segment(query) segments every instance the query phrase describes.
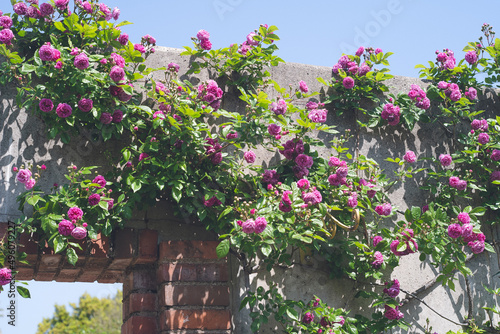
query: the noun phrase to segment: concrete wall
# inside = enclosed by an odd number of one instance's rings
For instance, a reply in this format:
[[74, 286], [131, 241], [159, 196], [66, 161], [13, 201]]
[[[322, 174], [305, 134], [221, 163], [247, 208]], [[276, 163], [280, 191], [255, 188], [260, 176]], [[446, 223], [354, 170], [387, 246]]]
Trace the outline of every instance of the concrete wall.
[[[24, 188], [15, 181], [11, 168], [27, 161], [48, 165], [45, 187], [59, 181], [67, 166], [72, 163], [78, 166], [108, 164], [105, 151], [118, 152], [112, 142], [104, 142], [92, 133], [83, 133], [82, 139], [63, 146], [59, 140], [47, 140], [44, 127], [40, 120], [28, 116], [25, 110], [19, 110], [14, 104], [15, 90], [11, 87], [0, 87], [0, 176], [0, 223], [16, 219], [19, 215], [15, 198]], [[247, 276], [243, 273], [234, 257], [229, 257], [233, 324], [234, 333], [250, 333], [249, 310], [238, 311], [240, 301], [249, 285], [253, 287], [264, 284], [271, 279], [279, 284], [280, 289], [287, 298], [307, 301], [315, 294], [334, 307], [344, 307], [352, 310], [351, 315], [356, 313], [371, 314], [372, 310], [365, 304], [365, 300], [353, 299], [356, 289], [365, 288], [349, 281], [331, 280], [320, 261], [313, 261], [313, 265], [296, 265], [292, 268], [275, 270], [271, 273], [261, 272]], [[377, 161], [390, 174], [393, 166], [383, 160], [388, 157], [402, 157], [406, 150], [414, 150], [418, 156], [436, 156], [447, 151], [448, 140], [442, 128], [428, 125], [418, 126], [411, 132], [398, 127], [390, 127], [372, 130], [360, 129], [359, 152]], [[170, 210], [160, 203], [157, 207], [149, 210], [150, 216], [159, 218], [150, 220], [147, 212], [139, 212], [128, 226], [135, 228], [159, 229], [159, 240], [209, 240], [215, 237], [206, 232], [202, 226], [183, 218], [171, 219]], [[497, 289], [500, 285], [498, 277], [493, 275], [499, 271], [497, 256], [484, 253], [473, 258], [469, 264], [474, 274], [472, 281], [475, 309], [479, 312], [474, 316], [485, 320], [485, 313], [479, 308], [485, 304], [492, 305], [493, 300], [482, 288], [482, 284]], [[455, 293], [436, 284], [419, 295], [427, 304], [446, 316], [458, 322], [464, 322], [463, 316], [467, 313], [467, 301], [464, 297], [465, 283], [457, 274], [458, 282]], [[325, 89], [315, 78], [322, 77], [328, 80], [331, 76], [331, 68], [290, 63], [271, 69], [272, 77], [282, 86], [297, 85], [300, 80], [306, 81], [311, 91], [321, 91]], [[402, 264], [392, 275], [401, 282], [401, 288], [413, 292], [433, 279], [438, 273], [427, 264], [418, 262], [418, 254], [402, 258]], [[459, 327], [441, 318], [418, 301], [412, 300], [402, 308], [405, 318], [413, 327], [410, 332], [421, 333], [428, 317], [435, 332], [443, 333], [450, 329], [455, 330]], [[421, 206], [425, 204], [418, 187], [418, 177], [393, 189], [391, 195], [392, 203], [402, 210], [414, 205]], [[179, 50], [159, 47], [147, 62], [150, 67], [160, 67], [172, 62], [179, 63], [182, 73], [187, 72], [189, 57], [179, 57]], [[416, 78], [397, 77], [387, 83], [393, 93], [408, 91], [411, 84], [427, 85]], [[333, 112], [328, 115], [328, 123], [337, 125], [340, 131], [347, 128], [357, 129], [353, 115], [338, 117]], [[498, 105], [498, 99], [494, 92], [487, 91], [483, 103], [484, 107], [494, 112]], [[223, 108], [233, 110], [240, 107], [234, 96], [224, 96]], [[194, 76], [181, 75], [181, 79], [188, 79], [195, 84], [210, 77], [207, 72]], [[276, 329], [271, 324], [261, 333], [275, 333]], [[325, 148], [319, 153], [327, 158], [331, 153]], [[162, 73], [154, 73], [154, 79], [163, 79]], [[263, 154], [258, 157], [264, 160], [269, 159], [271, 155]], [[165, 218], [169, 218], [169, 226], [164, 225]], [[488, 235], [498, 240], [500, 235]], [[296, 102], [304, 105], [307, 100]], [[189, 230], [185, 228], [187, 223], [191, 225]], [[325, 135], [324, 141], [332, 139]]]

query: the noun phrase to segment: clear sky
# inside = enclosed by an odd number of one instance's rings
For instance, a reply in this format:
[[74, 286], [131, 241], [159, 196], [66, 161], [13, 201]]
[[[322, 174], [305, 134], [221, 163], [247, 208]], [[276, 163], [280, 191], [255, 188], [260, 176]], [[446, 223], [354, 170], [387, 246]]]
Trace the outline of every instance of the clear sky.
[[[233, 43], [243, 43], [247, 34], [262, 24], [276, 25], [279, 29], [278, 55], [286, 61], [331, 67], [344, 52], [352, 53], [361, 45], [382, 48], [384, 52], [395, 53], [389, 58], [391, 74], [418, 77], [418, 71], [413, 67], [435, 60], [435, 51], [448, 48], [454, 51], [458, 61], [464, 57], [463, 47], [470, 41], [476, 41], [481, 34], [482, 23], [490, 23], [495, 29], [499, 24], [500, 1], [435, 1], [424, 0], [344, 1], [326, 0], [322, 1], [230, 0], [202, 0], [180, 1], [158, 0], [135, 1], [129, 0], [108, 0], [103, 2], [112, 8], [116, 6], [121, 10], [120, 20], [126, 20], [135, 24], [123, 27], [123, 31], [129, 34], [132, 43], [138, 43], [142, 35], [149, 34], [157, 39], [157, 45], [178, 48], [192, 45], [190, 38], [200, 29], [209, 31], [214, 48], [226, 47]], [[121, 285], [94, 284], [30, 282], [32, 300], [22, 300], [19, 296], [17, 304], [17, 327], [8, 326], [6, 317], [0, 317], [0, 329], [3, 334], [18, 333], [26, 334], [35, 333], [36, 325], [44, 318], [52, 315], [55, 303], [64, 304], [78, 301], [79, 296], [86, 291], [95, 296], [103, 297], [114, 294]], [[6, 293], [1, 293], [0, 298], [0, 314], [4, 314], [8, 301]], [[9, 0], [0, 0], [0, 11], [12, 12]]]

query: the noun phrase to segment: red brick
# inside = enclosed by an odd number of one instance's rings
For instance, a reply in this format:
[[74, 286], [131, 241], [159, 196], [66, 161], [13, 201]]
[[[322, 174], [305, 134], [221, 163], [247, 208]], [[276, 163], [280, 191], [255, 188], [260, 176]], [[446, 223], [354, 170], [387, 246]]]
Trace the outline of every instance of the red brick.
[[123, 278], [123, 272], [120, 270], [107, 270], [103, 272], [103, 274], [96, 280], [100, 283], [112, 283], [121, 282]]
[[166, 263], [164, 264], [160, 264], [158, 268], [158, 283], [177, 281], [197, 281], [197, 269], [198, 265], [194, 264], [178, 263]]
[[164, 285], [159, 292], [159, 306], [187, 306], [191, 305], [196, 306], [229, 306], [229, 288], [226, 286], [204, 285]]
[[157, 297], [156, 293], [131, 293], [128, 302], [129, 306], [128, 310], [129, 314], [136, 312], [156, 312], [156, 305]]
[[124, 283], [123, 290], [130, 292], [137, 289], [157, 290], [156, 271], [153, 266], [142, 266], [140, 267], [134, 267], [130, 273], [124, 279]]
[[110, 262], [110, 259], [106, 258], [99, 258], [89, 257], [86, 262], [85, 265], [85, 270], [101, 270], [102, 272], [102, 269], [107, 267], [107, 263]]
[[78, 282], [95, 282], [101, 274], [102, 272], [102, 270], [94, 271], [92, 271], [84, 269], [81, 274], [77, 279]]
[[62, 254], [43, 254], [41, 257], [40, 261], [39, 270], [42, 271], [51, 271], [55, 272], [58, 268], [62, 258]]
[[140, 231], [139, 238], [139, 246], [138, 259], [136, 263], [151, 263], [156, 261], [158, 257], [158, 231], [149, 229], [145, 229]]
[[169, 309], [162, 312], [160, 316], [160, 330], [189, 329], [223, 330], [231, 328], [230, 312], [227, 310], [209, 310], [195, 309], [183, 310]]
[[136, 255], [137, 243], [137, 238], [135, 229], [126, 228], [126, 229], [117, 230], [114, 236], [114, 258], [123, 259], [132, 258]]
[[115, 258], [116, 259], [112, 259], [111, 263], [110, 263], [108, 268], [114, 270], [120, 270], [124, 271], [131, 263], [133, 259], [134, 258], [124, 258], [122, 259], [118, 258], [119, 259]]
[[[122, 327], [122, 333], [131, 334], [152, 334], [157, 333], [157, 322], [156, 317], [136, 316], [132, 316], [126, 321]], [[124, 332], [124, 327], [126, 327]]]
[[35, 280], [40, 281], [51, 281], [54, 279], [55, 273], [56, 272], [37, 272], [36, 277], [35, 275]]
[[219, 243], [218, 241], [209, 241], [189, 240], [187, 241], [165, 241], [160, 243], [160, 260], [163, 261], [175, 260], [184, 259], [218, 259], [216, 252], [216, 248]]
[[228, 270], [227, 263], [218, 264], [214, 263], [210, 264], [201, 264], [197, 266], [197, 280], [201, 282], [218, 282], [216, 281], [224, 282], [228, 281]]
[[80, 272], [80, 269], [62, 269], [55, 279], [58, 282], [75, 282]]
[[90, 248], [90, 253], [91, 257], [96, 258], [104, 258], [108, 257], [109, 250], [110, 244], [109, 237], [105, 236], [100, 233], [97, 239], [91, 241]]
[[32, 280], [34, 275], [34, 269], [32, 268], [26, 268], [20, 267], [22, 268], [17, 267], [16, 270], [18, 270], [18, 274], [17, 272], [15, 279], [18, 280]]

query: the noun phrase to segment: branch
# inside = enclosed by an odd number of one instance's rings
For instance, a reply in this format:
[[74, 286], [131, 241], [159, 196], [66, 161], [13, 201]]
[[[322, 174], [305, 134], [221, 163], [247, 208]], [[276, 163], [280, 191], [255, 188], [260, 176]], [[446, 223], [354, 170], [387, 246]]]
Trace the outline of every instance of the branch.
[[[439, 316], [453, 323], [454, 324], [461, 326], [467, 326], [470, 324], [466, 323], [460, 323], [450, 319], [441, 314], [431, 307], [425, 302], [417, 296], [414, 294], [406, 291], [402, 289], [399, 290], [410, 296], [416, 299], [422, 303]], [[403, 305], [405, 300], [408, 301], [410, 300], [408, 299], [406, 299], [400, 304]], [[435, 283], [434, 281], [432, 285]]]

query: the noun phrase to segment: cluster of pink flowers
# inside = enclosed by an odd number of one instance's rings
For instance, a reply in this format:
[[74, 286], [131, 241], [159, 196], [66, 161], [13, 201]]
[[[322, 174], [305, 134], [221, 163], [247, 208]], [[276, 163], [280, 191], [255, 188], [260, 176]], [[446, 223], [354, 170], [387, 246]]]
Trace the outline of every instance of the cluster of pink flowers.
[[323, 108], [319, 108], [324, 106], [324, 103], [316, 103], [312, 101], [309, 101], [306, 105], [306, 107], [309, 111], [308, 115], [308, 119], [315, 123], [322, 123], [326, 122], [328, 111]]
[[302, 192], [302, 198], [304, 202], [304, 207], [312, 206], [321, 203], [322, 199], [322, 197], [321, 193], [317, 190], [316, 191], [316, 187], [312, 187], [310, 191], [306, 192]]
[[243, 157], [247, 163], [254, 163], [256, 159], [256, 154], [252, 151], [248, 151], [244, 153]]
[[478, 142], [482, 145], [489, 143], [490, 139], [488, 132], [487, 134], [488, 128], [488, 123], [487, 121], [483, 119], [479, 120], [478, 119], [474, 119], [471, 124], [471, 134], [476, 134], [474, 133], [479, 132], [478, 136], [477, 137]]
[[208, 138], [206, 140], [207, 144], [205, 147], [205, 153], [209, 158], [214, 165], [216, 165], [222, 162], [222, 152], [221, 154], [222, 147], [220, 143], [218, 143], [218, 139]]
[[392, 298], [396, 298], [399, 295], [400, 291], [400, 284], [398, 280], [396, 279], [395, 279], [391, 282], [385, 282], [385, 284], [387, 287], [383, 289], [383, 293], [387, 294], [388, 296]]
[[[414, 253], [418, 250], [418, 245], [414, 239], [414, 233], [412, 229], [405, 229], [401, 234], [401, 236], [397, 239], [391, 242], [390, 246], [390, 250], [397, 256], [404, 256], [409, 254]], [[407, 246], [402, 250], [398, 250], [400, 244], [403, 243]], [[410, 242], [412, 245], [411, 247]]]
[[254, 37], [259, 35], [255, 32], [251, 32], [246, 36], [246, 40], [239, 46], [238, 51], [241, 55], [246, 56], [249, 50], [250, 51], [253, 47], [258, 46], [260, 42], [256, 40], [255, 39]]
[[83, 211], [78, 207], [72, 207], [67, 211], [67, 216], [69, 220], [64, 219], [59, 223], [58, 227], [58, 231], [60, 235], [67, 236], [71, 236], [76, 239], [84, 239], [87, 235], [87, 231], [86, 229], [87, 223], [82, 223], [81, 227], [76, 225], [83, 217]]
[[474, 227], [470, 222], [470, 217], [467, 212], [462, 212], [457, 216], [458, 223], [451, 223], [448, 227], [447, 233], [449, 237], [455, 239], [462, 238], [463, 242], [467, 244], [471, 249], [474, 254], [478, 254], [484, 251], [485, 245], [485, 235], [482, 233], [478, 233], [472, 231]]
[[313, 157], [309, 156], [305, 154], [298, 154], [294, 161], [296, 164], [293, 168], [294, 175], [299, 179], [309, 175], [309, 169], [312, 167], [313, 163]]
[[197, 97], [207, 103], [215, 110], [219, 110], [223, 93], [222, 89], [218, 87], [217, 83], [213, 80], [209, 80], [205, 83], [198, 85], [198, 93]]
[[386, 103], [383, 107], [381, 115], [381, 118], [387, 121], [389, 125], [396, 125], [399, 123], [400, 119], [401, 112], [400, 107], [391, 103]]
[[263, 232], [267, 226], [268, 223], [264, 217], [257, 217], [255, 220], [250, 218], [245, 221], [238, 220], [238, 224], [242, 229], [243, 233], [250, 234], [254, 233], [259, 234]]
[[[448, 83], [444, 81], [440, 81], [438, 84], [439, 89], [444, 91], [445, 95], [452, 101], [456, 102], [462, 98], [462, 93], [460, 90], [459, 86], [455, 83]], [[477, 98], [477, 93], [475, 89], [471, 87], [469, 91], [466, 93], [469, 97], [471, 100]]]
[[6, 285], [10, 283], [12, 279], [12, 274], [11, 269], [5, 267], [0, 269], [0, 285]]
[[385, 305], [384, 308], [385, 308], [385, 312], [384, 315], [387, 319], [392, 320], [399, 320], [403, 318], [404, 316], [402, 312], [400, 311], [399, 310], [399, 306], [397, 306], [394, 308], [388, 305]]
[[203, 30], [199, 30], [196, 37], [198, 40], [198, 44], [201, 49], [209, 51], [212, 47], [212, 44], [209, 39], [210, 38], [210, 34], [207, 31]]
[[46, 42], [43, 46], [40, 47], [39, 52], [39, 56], [42, 61], [57, 61], [61, 58], [61, 54], [59, 50], [53, 47], [52, 47], [50, 42]]
[[466, 190], [467, 186], [467, 181], [463, 180], [462, 181], [459, 177], [453, 176], [452, 175], [449, 179], [449, 186], [456, 189], [460, 191], [462, 191]]
[[[121, 87], [117, 86], [111, 86], [109, 87], [110, 95], [117, 98], [119, 98], [117, 99], [123, 102], [126, 102], [130, 100], [132, 96], [126, 93]], [[132, 86], [132, 84], [128, 84], [131, 86]]]
[[265, 170], [265, 171], [262, 175], [262, 183], [266, 184], [268, 185], [268, 189], [271, 189], [273, 185], [277, 184], [279, 181], [279, 175], [276, 170]]
[[377, 269], [381, 267], [384, 262], [384, 258], [382, 253], [379, 251], [375, 251], [373, 255], [374, 257], [374, 261], [371, 263], [373, 268]]
[[368, 198], [372, 199], [376, 194], [377, 191], [374, 189], [376, 181], [373, 179], [371, 179], [368, 181], [364, 179], [360, 179], [359, 181], [359, 185], [358, 190], [361, 191], [363, 186], [370, 188], [371, 189], [367, 190], [367, 194]]
[[284, 148], [285, 149], [278, 151], [281, 153], [280, 154], [284, 155], [286, 159], [291, 160], [295, 160], [295, 159], [299, 154], [303, 154], [305, 150], [305, 148], [302, 140], [300, 139], [295, 139], [293, 140], [289, 140], [285, 143]]
[[442, 167], [446, 167], [452, 164], [452, 159], [451, 155], [447, 154], [440, 154], [439, 156], [439, 160], [442, 166]]
[[[333, 74], [338, 75], [340, 69], [347, 73], [351, 75], [363, 76], [367, 74], [371, 69], [365, 62], [360, 65], [354, 61], [347, 55], [342, 55], [336, 64], [334, 64], [332, 70]], [[362, 46], [355, 54], [359, 56], [362, 55], [365, 50]], [[354, 81], [351, 77], [352, 85], [354, 85]], [[345, 78], [344, 80], [344, 88], [345, 86]], [[349, 90], [350, 88], [345, 87]], [[348, 87], [350, 84], [348, 82]]]
[[306, 324], [310, 324], [314, 319], [314, 314], [310, 312], [309, 312], [305, 313], [305, 314], [302, 319], [302, 323]]
[[[341, 316], [338, 316], [339, 321], [331, 321], [325, 316], [324, 316], [320, 319], [319, 324], [326, 329], [338, 324], [342, 327], [345, 323], [345, 319]], [[306, 324], [310, 324], [314, 321], [315, 317], [314, 313], [310, 311], [307, 311], [302, 318], [302, 323]], [[309, 303], [309, 307], [316, 308], [320, 306], [320, 300], [319, 298], [315, 298]], [[321, 328], [317, 330], [317, 333], [320, 334], [324, 332], [322, 328]], [[333, 333], [332, 330], [329, 330], [328, 333]]]
[[416, 106], [421, 109], [428, 109], [430, 106], [430, 102], [429, 98], [426, 97], [426, 95], [425, 91], [421, 89], [418, 85], [413, 84], [408, 94], [408, 95], [412, 101], [414, 101]]
[[436, 59], [436, 63], [443, 69], [448, 69], [450, 70], [455, 68], [456, 64], [456, 59], [455, 59], [453, 51], [452, 51], [448, 49], [444, 49], [442, 52], [436, 51], [437, 56]]
[[412, 163], [416, 162], [417, 158], [415, 153], [413, 151], [409, 150], [410, 151], [407, 151], [403, 157], [403, 160], [408, 163]]
[[328, 179], [329, 183], [333, 186], [338, 186], [347, 184], [347, 177], [349, 170], [348, 165], [347, 167], [347, 162], [339, 159], [340, 158], [335, 157], [331, 157], [329, 160], [328, 165], [333, 169], [333, 173], [329, 175]]
[[286, 101], [282, 99], [278, 99], [276, 102], [272, 102], [269, 107], [269, 109], [277, 115], [281, 115], [285, 114], [287, 110], [287, 106]]
[[222, 204], [222, 202], [215, 196], [213, 196], [207, 200], [204, 200], [203, 204], [207, 207], [218, 206]]
[[291, 193], [292, 195], [292, 191], [288, 191], [288, 190], [283, 192], [281, 200], [279, 204], [279, 210], [283, 212], [290, 212], [292, 209], [292, 201], [290, 198]]
[[14, 37], [14, 35], [11, 29], [13, 22], [10, 16], [4, 15], [0, 12], [0, 22], [0, 26], [3, 30], [0, 30], [0, 43], [8, 45], [9, 45], [13, 44], [11, 42]]
[[281, 138], [282, 128], [278, 125], [273, 123], [268, 125], [268, 133], [273, 136], [274, 136], [276, 140], [282, 139]]
[[386, 202], [386, 203], [376, 206], [375, 210], [377, 214], [381, 215], [382, 216], [388, 216], [390, 215], [392, 211], [392, 207], [390, 203]]
[[167, 67], [168, 70], [178, 73], [180, 68], [180, 66], [176, 63], [171, 62], [171, 63], [168, 64]]
[[475, 50], [471, 50], [467, 52], [465, 56], [465, 60], [471, 65], [476, 63], [478, 59], [478, 55], [476, 51]]
[[306, 93], [310, 90], [309, 89], [305, 81], [301, 80], [300, 82], [299, 80], [299, 89], [301, 93]]
[[17, 172], [16, 180], [25, 185], [26, 190], [30, 190], [34, 187], [36, 183], [36, 179], [32, 177], [32, 172], [28, 169], [23, 168], [18, 170], [15, 166], [13, 171]]

